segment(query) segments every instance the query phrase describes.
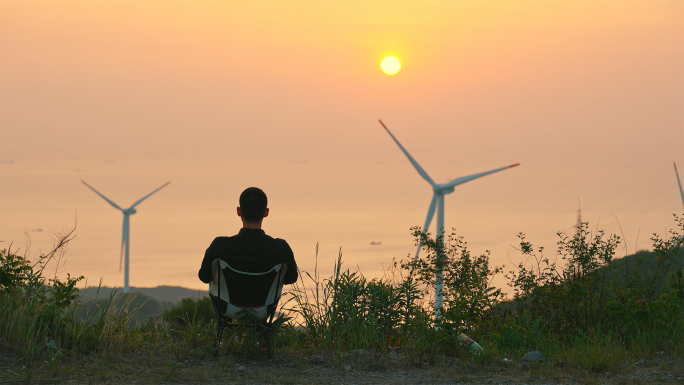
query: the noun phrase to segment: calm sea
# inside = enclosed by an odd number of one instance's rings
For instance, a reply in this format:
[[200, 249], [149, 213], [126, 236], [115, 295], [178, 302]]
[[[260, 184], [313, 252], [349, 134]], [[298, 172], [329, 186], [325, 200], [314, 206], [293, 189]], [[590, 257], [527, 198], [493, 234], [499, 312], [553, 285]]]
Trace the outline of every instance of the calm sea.
[[[269, 196], [270, 216], [263, 222], [266, 233], [289, 241], [301, 270], [311, 272], [316, 264], [315, 251], [319, 243], [318, 266], [323, 273], [329, 273], [341, 249], [345, 267], [361, 271], [368, 277], [381, 277], [385, 266], [416, 252], [410, 226], [423, 226], [432, 191], [405, 160], [398, 156], [390, 160], [320, 161], [295, 159], [244, 164], [208, 160], [156, 159], [66, 159], [54, 162], [4, 162], [0, 168], [0, 247], [24, 252], [30, 238], [29, 257], [49, 250], [53, 235], [76, 225], [76, 237], [71, 243], [57, 274], [84, 275], [90, 284], [122, 285], [123, 275], [119, 272], [122, 214], [80, 183], [82, 179], [124, 208], [166, 182], [172, 183], [139, 205], [131, 220], [131, 286], [176, 285], [199, 289], [205, 288], [196, 275], [206, 248], [216, 235], [234, 235], [241, 226], [235, 210], [240, 192], [251, 185], [263, 188]], [[524, 164], [457, 187], [455, 192], [446, 197], [445, 227], [455, 227], [475, 254], [490, 250], [493, 264], [512, 266], [524, 261], [514, 247], [519, 232], [525, 232], [533, 244], [546, 247], [548, 256], [555, 256], [556, 231], [573, 231], [579, 206], [592, 228], [625, 235], [628, 241], [619, 254], [649, 247], [652, 232], [663, 233], [674, 225], [671, 213], [683, 211], [672, 170], [627, 169], [617, 166], [593, 173], [571, 169], [550, 173], [542, 165]], [[477, 168], [446, 165], [429, 171], [438, 182], [502, 166], [494, 164]]]

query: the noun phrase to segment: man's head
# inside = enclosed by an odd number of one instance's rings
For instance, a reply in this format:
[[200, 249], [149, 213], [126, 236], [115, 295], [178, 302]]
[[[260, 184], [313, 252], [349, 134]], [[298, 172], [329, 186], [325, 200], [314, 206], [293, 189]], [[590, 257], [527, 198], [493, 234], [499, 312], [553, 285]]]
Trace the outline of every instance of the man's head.
[[267, 199], [266, 194], [260, 189], [255, 187], [251, 187], [244, 190], [240, 196], [239, 201], [240, 206], [237, 209], [238, 216], [240, 216], [244, 224], [260, 225], [264, 217], [268, 216]]

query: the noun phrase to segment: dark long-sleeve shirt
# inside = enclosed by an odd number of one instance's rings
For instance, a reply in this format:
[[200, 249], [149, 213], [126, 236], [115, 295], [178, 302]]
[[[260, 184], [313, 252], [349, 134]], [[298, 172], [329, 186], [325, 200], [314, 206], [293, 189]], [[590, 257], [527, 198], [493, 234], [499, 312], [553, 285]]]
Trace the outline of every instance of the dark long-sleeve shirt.
[[267, 271], [277, 264], [286, 263], [287, 268], [283, 283], [290, 284], [296, 282], [298, 275], [297, 267], [292, 250], [285, 240], [270, 237], [261, 229], [242, 228], [237, 235], [230, 237], [216, 237], [206, 251], [201, 267], [198, 273], [199, 279], [206, 284], [212, 281], [212, 262], [217, 258], [222, 259], [235, 269], [252, 273]]

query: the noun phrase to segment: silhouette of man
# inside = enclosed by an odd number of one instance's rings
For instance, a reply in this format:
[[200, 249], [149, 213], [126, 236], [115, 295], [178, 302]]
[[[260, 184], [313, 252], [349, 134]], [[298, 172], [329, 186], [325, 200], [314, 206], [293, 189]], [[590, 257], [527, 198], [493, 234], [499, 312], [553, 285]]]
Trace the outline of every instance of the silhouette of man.
[[260, 189], [255, 187], [250, 187], [243, 191], [239, 199], [240, 205], [237, 209], [237, 215], [241, 218], [243, 226], [237, 235], [229, 237], [216, 237], [207, 250], [198, 273], [200, 280], [205, 283], [209, 283], [213, 280], [212, 271], [212, 263], [217, 257], [223, 260], [236, 270], [255, 273], [266, 271], [281, 263], [286, 263], [287, 269], [284, 278], [284, 284], [291, 284], [296, 282], [298, 275], [298, 271], [292, 250], [285, 240], [270, 237], [261, 229], [263, 220], [269, 213], [266, 194]]

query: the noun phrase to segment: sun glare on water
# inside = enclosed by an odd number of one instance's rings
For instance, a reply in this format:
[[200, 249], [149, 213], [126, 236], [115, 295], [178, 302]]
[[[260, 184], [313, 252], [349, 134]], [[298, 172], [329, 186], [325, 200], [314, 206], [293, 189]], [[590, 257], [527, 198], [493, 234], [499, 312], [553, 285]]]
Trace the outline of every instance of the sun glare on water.
[[398, 58], [392, 56], [388, 56], [382, 59], [381, 66], [382, 71], [386, 74], [391, 75], [397, 74], [401, 68], [401, 63]]

